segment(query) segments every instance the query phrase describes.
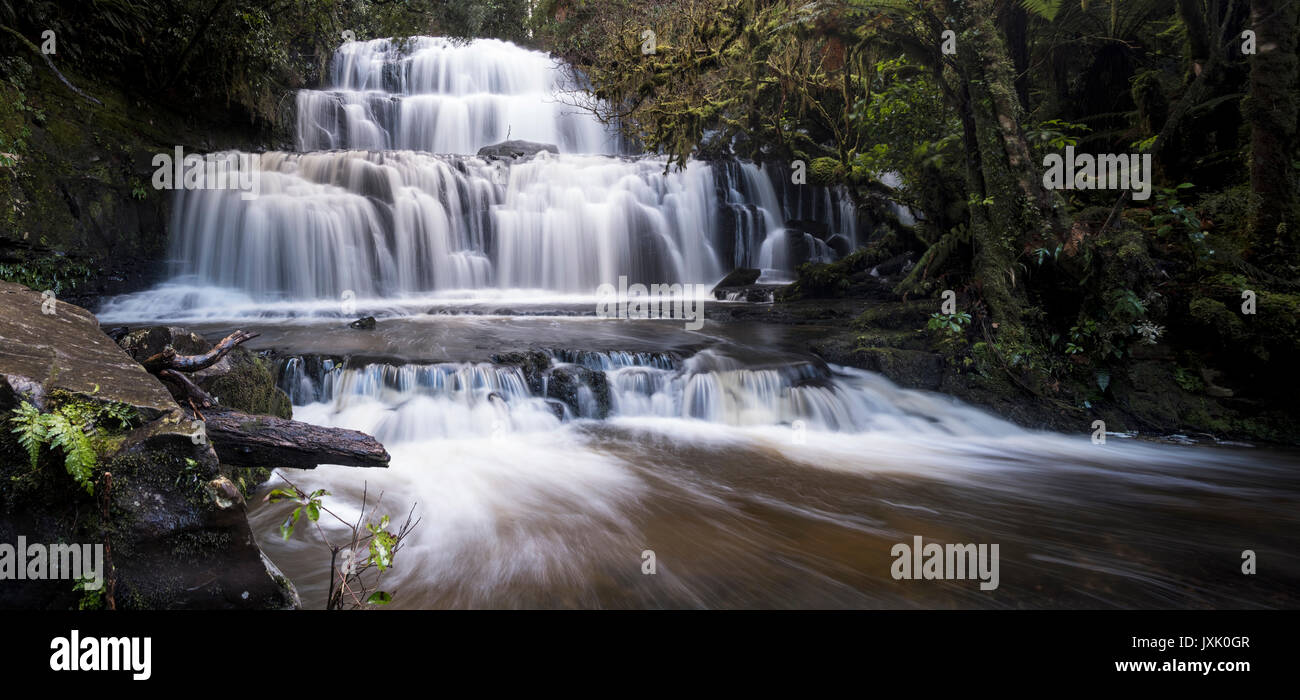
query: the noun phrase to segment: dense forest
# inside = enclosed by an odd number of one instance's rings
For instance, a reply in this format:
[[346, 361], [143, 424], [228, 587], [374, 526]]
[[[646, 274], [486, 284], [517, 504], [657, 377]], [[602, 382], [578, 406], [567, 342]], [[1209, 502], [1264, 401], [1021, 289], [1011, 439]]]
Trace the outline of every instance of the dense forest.
[[[1035, 400], [1078, 407], [1111, 400], [1129, 361], [1157, 346], [1177, 356], [1176, 385], [1189, 395], [1236, 401], [1239, 416], [1282, 405], [1296, 380], [1299, 236], [1297, 4], [1278, 0], [1023, 0], [820, 0], [816, 2], [737, 0], [488, 1], [236, 0], [96, 0], [92, 3], [6, 0], [0, 7], [4, 81], [0, 86], [0, 184], [12, 204], [4, 215], [5, 277], [74, 296], [131, 287], [123, 258], [158, 256], [165, 205], [142, 187], [137, 153], [177, 133], [227, 133], [224, 144], [277, 143], [292, 117], [288, 91], [316, 84], [341, 37], [412, 36], [495, 37], [551, 52], [572, 64], [595, 98], [583, 105], [677, 168], [688, 158], [735, 156], [798, 172], [810, 184], [848, 187], [875, 228], [869, 245], [831, 264], [807, 264], [782, 299], [881, 298], [870, 271], [888, 260], [903, 260], [903, 273], [884, 290], [893, 301], [931, 300], [927, 343], [945, 354], [953, 372], [1003, 383]], [[1150, 190], [1048, 187], [1048, 155], [1073, 153], [1150, 155]], [[134, 211], [107, 215], [101, 228], [127, 222], [144, 233], [128, 247], [107, 244], [66, 217], [43, 165], [69, 152], [92, 162], [50, 167], [92, 169], [105, 186], [63, 196], [91, 206]], [[1285, 422], [1204, 414], [1192, 421], [1208, 431], [1284, 440]], [[916, 222], [902, 225], [886, 203], [903, 203]], [[41, 50], [45, 31], [58, 38], [56, 52]], [[97, 144], [71, 126], [81, 121]]]

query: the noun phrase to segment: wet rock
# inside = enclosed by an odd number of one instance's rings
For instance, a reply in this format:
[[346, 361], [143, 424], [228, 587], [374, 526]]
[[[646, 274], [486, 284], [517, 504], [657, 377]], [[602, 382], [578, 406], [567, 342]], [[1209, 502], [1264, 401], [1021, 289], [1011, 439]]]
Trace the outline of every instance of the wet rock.
[[366, 316], [353, 321], [348, 326], [355, 329], [368, 330], [375, 329], [376, 323], [374, 316]]
[[829, 235], [829, 225], [823, 222], [812, 220], [789, 220], [785, 222], [785, 229], [809, 234], [820, 240], [826, 240]]
[[857, 349], [856, 354], [858, 359], [857, 366], [880, 373], [902, 387], [932, 390], [938, 390], [942, 384], [944, 375], [944, 365], [942, 357], [934, 353], [885, 347]]
[[775, 290], [783, 285], [761, 285], [756, 283], [761, 274], [760, 270], [753, 268], [736, 268], [712, 289], [712, 296], [716, 299], [722, 301], [742, 301], [758, 303], [772, 302]]
[[500, 353], [492, 355], [490, 359], [494, 364], [520, 367], [531, 392], [539, 395], [543, 393], [543, 381], [546, 371], [551, 365], [551, 358], [547, 353], [537, 350], [529, 350], [531, 351]]
[[222, 476], [207, 483], [206, 490], [216, 506], [223, 510], [243, 504], [245, 501], [242, 493], [236, 485], [227, 478]]
[[[0, 412], [7, 413], [24, 400], [53, 411], [72, 404], [84, 408], [114, 401], [134, 407], [136, 418], [125, 427], [112, 419], [90, 424], [86, 431], [95, 453], [93, 495], [66, 474], [61, 453], [48, 446], [40, 451], [36, 469], [32, 469], [11, 430], [0, 430], [0, 529], [0, 542], [14, 542], [19, 534], [32, 542], [106, 544], [105, 574], [112, 585], [112, 599], [117, 609], [164, 608], [284, 608], [297, 604], [293, 588], [269, 571], [249, 529], [236, 472], [224, 470], [197, 423], [184, 416], [163, 385], [101, 331], [93, 315], [79, 307], [52, 301], [54, 314], [42, 313], [42, 296], [23, 287], [0, 283]], [[0, 607], [76, 609], [85, 600], [69, 580], [12, 582], [0, 588]], [[203, 340], [186, 332], [162, 328], [137, 333], [135, 352], [142, 353], [167, 344], [198, 348]]]
[[500, 143], [486, 146], [479, 149], [478, 155], [482, 157], [507, 159], [514, 160], [530, 158], [543, 151], [559, 154], [557, 145], [518, 140], [509, 140]]
[[827, 244], [830, 249], [836, 253], [837, 257], [842, 258], [850, 254], [853, 248], [851, 243], [848, 238], [842, 235], [837, 234], [832, 236], [827, 240]]
[[761, 274], [761, 270], [754, 268], [737, 268], [730, 273], [715, 286], [714, 291], [720, 288], [731, 288], [748, 286], [756, 283]]
[[[566, 365], [556, 366], [547, 373], [546, 391], [548, 397], [557, 399], [565, 404], [575, 416], [603, 419], [608, 416], [610, 400], [609, 386], [604, 372], [590, 369], [579, 365]], [[580, 394], [583, 386], [590, 390], [595, 403], [595, 414], [590, 416], [590, 406], [585, 416]]]

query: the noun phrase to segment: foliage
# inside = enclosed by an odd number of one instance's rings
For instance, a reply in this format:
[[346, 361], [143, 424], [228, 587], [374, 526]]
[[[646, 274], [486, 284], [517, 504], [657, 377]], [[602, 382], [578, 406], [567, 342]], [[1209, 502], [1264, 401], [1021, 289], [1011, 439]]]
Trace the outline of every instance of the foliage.
[[[381, 576], [391, 568], [403, 541], [418, 524], [418, 519], [412, 521], [414, 506], [401, 527], [393, 531], [388, 514], [374, 519], [382, 499], [382, 493], [373, 507], [368, 508], [367, 498], [364, 494], [357, 520], [346, 520], [323, 505], [323, 498], [332, 494], [322, 488], [307, 492], [285, 479], [286, 487], [271, 489], [263, 499], [270, 503], [288, 502], [294, 505], [280, 525], [279, 531], [283, 539], [290, 540], [303, 514], [313, 526], [319, 540], [330, 552], [331, 576], [330, 589], [327, 599], [327, 609], [360, 608], [370, 605], [384, 605], [392, 601], [391, 593], [378, 589]], [[345, 532], [345, 544], [335, 544], [320, 525], [321, 513], [329, 514]]]

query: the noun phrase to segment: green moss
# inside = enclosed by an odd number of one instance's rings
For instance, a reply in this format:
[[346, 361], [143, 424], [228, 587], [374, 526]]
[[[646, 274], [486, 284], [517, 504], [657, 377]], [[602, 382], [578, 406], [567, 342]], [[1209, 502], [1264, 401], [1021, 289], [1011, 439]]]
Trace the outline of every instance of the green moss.
[[200, 383], [201, 387], [217, 398], [222, 405], [249, 413], [268, 415], [284, 418], [292, 418], [292, 409], [290, 401], [286, 394], [275, 386], [274, 381], [264, 361], [241, 349], [227, 355], [226, 359], [231, 365], [230, 372]]

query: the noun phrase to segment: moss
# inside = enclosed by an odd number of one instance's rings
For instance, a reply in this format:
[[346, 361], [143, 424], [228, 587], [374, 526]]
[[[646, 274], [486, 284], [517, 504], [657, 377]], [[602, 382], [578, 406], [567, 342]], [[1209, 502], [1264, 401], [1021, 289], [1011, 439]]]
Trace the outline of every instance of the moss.
[[292, 417], [292, 408], [288, 396], [274, 384], [273, 378], [264, 361], [241, 349], [237, 349], [225, 357], [231, 367], [229, 372], [200, 382], [200, 386], [218, 399], [222, 405], [249, 413], [269, 415], [287, 419]]
[[1203, 331], [1207, 331], [1219, 338], [1226, 341], [1238, 341], [1244, 338], [1247, 332], [1240, 315], [1232, 312], [1220, 301], [1206, 297], [1198, 297], [1189, 304], [1188, 311], [1193, 322]]

